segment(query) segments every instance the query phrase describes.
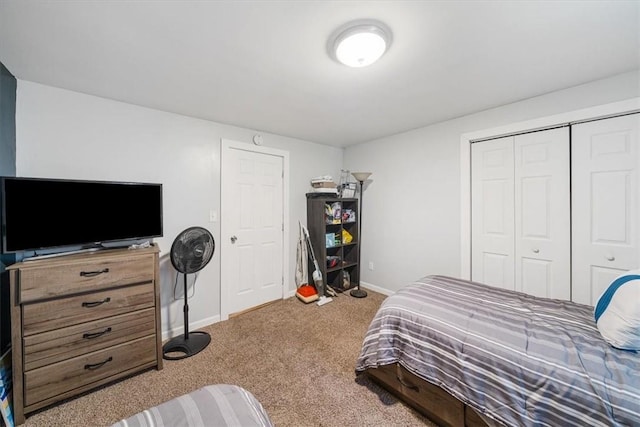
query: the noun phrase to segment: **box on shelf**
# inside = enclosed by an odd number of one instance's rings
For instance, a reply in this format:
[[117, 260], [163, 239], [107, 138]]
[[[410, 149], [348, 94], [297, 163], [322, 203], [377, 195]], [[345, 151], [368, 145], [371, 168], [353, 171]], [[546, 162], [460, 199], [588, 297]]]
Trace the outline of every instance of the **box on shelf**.
[[344, 183], [346, 184], [342, 184], [340, 189], [341, 191], [341, 197], [344, 198], [351, 198], [355, 197], [356, 189], [356, 184], [354, 183]]
[[333, 233], [327, 233], [325, 236], [325, 247], [329, 248], [335, 246], [335, 241]]
[[356, 215], [354, 210], [352, 209], [343, 209], [342, 212], [342, 222], [345, 223], [351, 223], [356, 221]]
[[339, 234], [335, 233], [326, 233], [325, 238], [325, 246], [326, 248], [330, 248], [341, 245], [341, 238]]
[[341, 205], [339, 202], [335, 202], [332, 204], [325, 204], [325, 216], [326, 224], [340, 224], [342, 220], [341, 217]]

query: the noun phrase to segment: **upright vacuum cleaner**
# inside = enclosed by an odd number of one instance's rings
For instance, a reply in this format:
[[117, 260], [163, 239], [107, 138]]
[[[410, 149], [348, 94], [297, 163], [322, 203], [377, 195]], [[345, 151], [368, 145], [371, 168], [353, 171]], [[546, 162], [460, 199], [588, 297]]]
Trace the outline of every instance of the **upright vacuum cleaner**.
[[304, 226], [303, 229], [305, 235], [305, 239], [309, 248], [309, 252], [314, 266], [314, 270], [312, 274], [313, 281], [317, 291], [320, 297], [317, 302], [317, 305], [321, 306], [330, 302], [334, 300], [330, 297], [326, 297], [325, 292], [326, 292], [321, 270], [320, 269], [311, 243], [309, 234], [307, 229]]

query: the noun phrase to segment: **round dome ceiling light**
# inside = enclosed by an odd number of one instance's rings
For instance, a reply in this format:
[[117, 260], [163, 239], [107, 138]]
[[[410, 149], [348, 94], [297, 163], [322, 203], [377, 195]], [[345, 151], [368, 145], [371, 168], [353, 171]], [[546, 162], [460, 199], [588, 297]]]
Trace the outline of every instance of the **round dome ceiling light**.
[[381, 22], [369, 20], [365, 21], [362, 20], [349, 23], [341, 27], [333, 33], [329, 40], [328, 47], [330, 56], [345, 65], [352, 67], [364, 67], [370, 65], [378, 60], [388, 49], [391, 43], [391, 32], [389, 28]]

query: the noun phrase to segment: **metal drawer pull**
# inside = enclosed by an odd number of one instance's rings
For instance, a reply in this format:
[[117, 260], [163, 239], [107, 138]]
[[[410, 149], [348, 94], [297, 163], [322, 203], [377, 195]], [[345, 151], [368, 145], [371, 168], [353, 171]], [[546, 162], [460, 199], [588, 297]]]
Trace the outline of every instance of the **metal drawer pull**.
[[99, 332], [91, 333], [84, 333], [83, 336], [84, 339], [92, 339], [97, 338], [112, 331], [112, 329], [113, 328], [109, 327], [103, 331]]
[[108, 297], [101, 301], [89, 302], [84, 302], [82, 303], [82, 307], [86, 307], [90, 308], [98, 306], [111, 301], [111, 299], [112, 298]]
[[609, 255], [605, 258], [609, 261], [614, 261], [615, 259], [616, 258], [612, 255]]
[[93, 370], [97, 369], [101, 367], [107, 363], [113, 360], [113, 357], [110, 357], [104, 361], [100, 363], [92, 364], [88, 364], [84, 365], [84, 369], [89, 370]]
[[105, 268], [105, 269], [98, 271], [91, 271], [87, 272], [83, 271], [80, 272], [80, 276], [85, 277], [94, 277], [104, 273], [108, 273], [109, 272], [109, 268]]
[[419, 392], [419, 388], [418, 386], [409, 384], [404, 382], [400, 377], [401, 376], [396, 375], [397, 381], [403, 386], [407, 388], [416, 392]]

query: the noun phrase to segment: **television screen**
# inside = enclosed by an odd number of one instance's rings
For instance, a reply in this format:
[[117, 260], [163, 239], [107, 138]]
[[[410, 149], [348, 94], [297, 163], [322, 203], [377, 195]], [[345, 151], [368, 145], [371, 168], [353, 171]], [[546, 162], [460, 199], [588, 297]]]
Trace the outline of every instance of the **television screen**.
[[84, 246], [117, 241], [142, 239], [162, 236], [162, 185], [149, 183], [113, 182], [30, 178], [3, 177], [1, 181], [2, 233], [2, 252], [7, 253], [72, 246]]

